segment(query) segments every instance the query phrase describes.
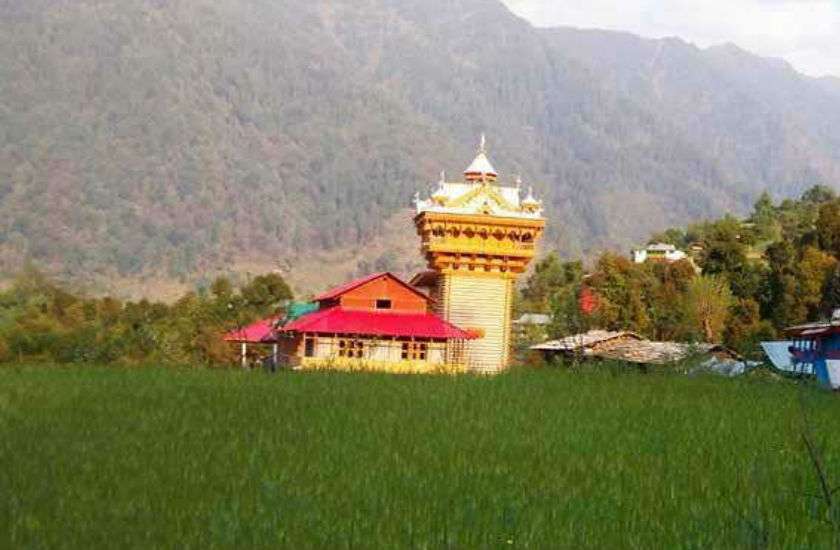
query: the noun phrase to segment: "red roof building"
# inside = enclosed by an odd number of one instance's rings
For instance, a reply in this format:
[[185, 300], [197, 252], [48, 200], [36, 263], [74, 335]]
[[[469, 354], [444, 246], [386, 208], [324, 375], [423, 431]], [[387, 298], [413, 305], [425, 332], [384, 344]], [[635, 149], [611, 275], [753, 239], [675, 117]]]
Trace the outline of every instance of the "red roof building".
[[280, 318], [275, 316], [267, 319], [261, 320], [244, 327], [230, 331], [224, 337], [225, 341], [233, 343], [258, 344], [274, 343], [276, 340], [275, 326]]
[[361, 335], [381, 337], [440, 339], [470, 339], [470, 334], [430, 313], [353, 310], [348, 310], [341, 307], [332, 307], [303, 317], [283, 327], [280, 331], [318, 334]]
[[339, 367], [406, 372], [422, 372], [463, 364], [463, 343], [473, 335], [431, 313], [430, 297], [389, 272], [374, 274], [345, 284], [316, 296], [319, 310], [303, 316], [277, 329], [276, 333], [284, 354], [288, 356], [296, 366], [315, 368]]

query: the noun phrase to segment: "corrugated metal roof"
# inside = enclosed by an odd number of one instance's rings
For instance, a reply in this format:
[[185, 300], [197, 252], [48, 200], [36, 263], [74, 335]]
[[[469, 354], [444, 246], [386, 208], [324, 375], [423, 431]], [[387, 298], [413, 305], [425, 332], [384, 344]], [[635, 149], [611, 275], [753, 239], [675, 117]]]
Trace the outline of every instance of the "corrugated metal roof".
[[258, 321], [242, 328], [231, 331], [224, 336], [224, 340], [229, 342], [250, 343], [270, 343], [275, 341], [274, 332], [274, 327], [280, 317], [275, 316], [270, 318]]
[[406, 337], [413, 337], [439, 339], [473, 339], [471, 334], [430, 313], [409, 313], [380, 310], [346, 310], [340, 307], [333, 307], [307, 315], [282, 327], [279, 331], [304, 333]]
[[568, 353], [575, 352], [582, 353], [584, 357], [595, 357], [644, 364], [664, 364], [679, 361], [695, 354], [720, 354], [732, 361], [741, 361], [740, 356], [735, 352], [722, 346], [713, 344], [649, 341], [632, 332], [624, 331], [611, 332], [600, 330], [596, 330], [585, 333], [531, 347], [532, 350], [562, 352]]
[[589, 347], [607, 341], [622, 337], [627, 337], [641, 340], [641, 337], [632, 332], [622, 331], [615, 331], [593, 330], [586, 333], [575, 335], [533, 346], [529, 349], [540, 351], [571, 351]]
[[641, 364], [664, 364], [677, 362], [690, 357], [695, 354], [706, 354], [718, 352], [730, 356], [732, 361], [736, 359], [734, 352], [713, 344], [694, 344], [675, 342], [662, 342], [642, 340], [638, 341], [631, 340], [611, 345], [593, 354], [599, 357]]
[[789, 350], [793, 343], [792, 341], [772, 341], [770, 342], [761, 342], [760, 344], [764, 352], [775, 368], [784, 371], [792, 372], [796, 370], [793, 364], [793, 358]]

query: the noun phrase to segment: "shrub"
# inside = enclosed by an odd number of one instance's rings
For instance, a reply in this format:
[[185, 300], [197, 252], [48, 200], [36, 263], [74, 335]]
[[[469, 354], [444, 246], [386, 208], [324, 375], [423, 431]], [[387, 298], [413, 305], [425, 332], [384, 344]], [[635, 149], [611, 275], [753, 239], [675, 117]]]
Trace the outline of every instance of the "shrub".
[[0, 337], [0, 363], [7, 362], [11, 359], [11, 355], [9, 347], [4, 338]]

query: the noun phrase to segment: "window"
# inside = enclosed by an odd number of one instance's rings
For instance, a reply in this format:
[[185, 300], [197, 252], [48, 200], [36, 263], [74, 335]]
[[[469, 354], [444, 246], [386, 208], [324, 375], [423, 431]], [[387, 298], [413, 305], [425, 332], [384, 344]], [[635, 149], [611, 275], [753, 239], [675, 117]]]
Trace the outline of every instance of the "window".
[[314, 357], [315, 353], [315, 339], [308, 336], [305, 340], [305, 344], [304, 357]]
[[425, 361], [427, 357], [427, 344], [424, 342], [403, 342], [402, 347], [402, 352], [401, 356], [403, 360]]
[[392, 307], [392, 301], [389, 299], [379, 299], [377, 300], [376, 301], [376, 309], [391, 309]]
[[338, 343], [339, 345], [339, 351], [338, 353], [339, 357], [354, 358], [360, 359], [364, 357], [364, 342], [360, 340], [340, 339]]

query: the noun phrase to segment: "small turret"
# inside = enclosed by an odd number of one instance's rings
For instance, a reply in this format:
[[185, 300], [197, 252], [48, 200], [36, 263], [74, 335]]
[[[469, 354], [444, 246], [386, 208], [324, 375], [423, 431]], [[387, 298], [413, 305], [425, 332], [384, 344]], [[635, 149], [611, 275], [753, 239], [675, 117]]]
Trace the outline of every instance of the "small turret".
[[445, 172], [442, 171], [440, 177], [437, 188], [431, 196], [431, 201], [436, 204], [440, 206], [444, 205], [448, 197], [448, 195], [446, 191]]
[[533, 191], [533, 187], [529, 187], [529, 191], [527, 197], [520, 202], [523, 211], [530, 213], [537, 213], [541, 210], [542, 202], [537, 200], [534, 196]]

